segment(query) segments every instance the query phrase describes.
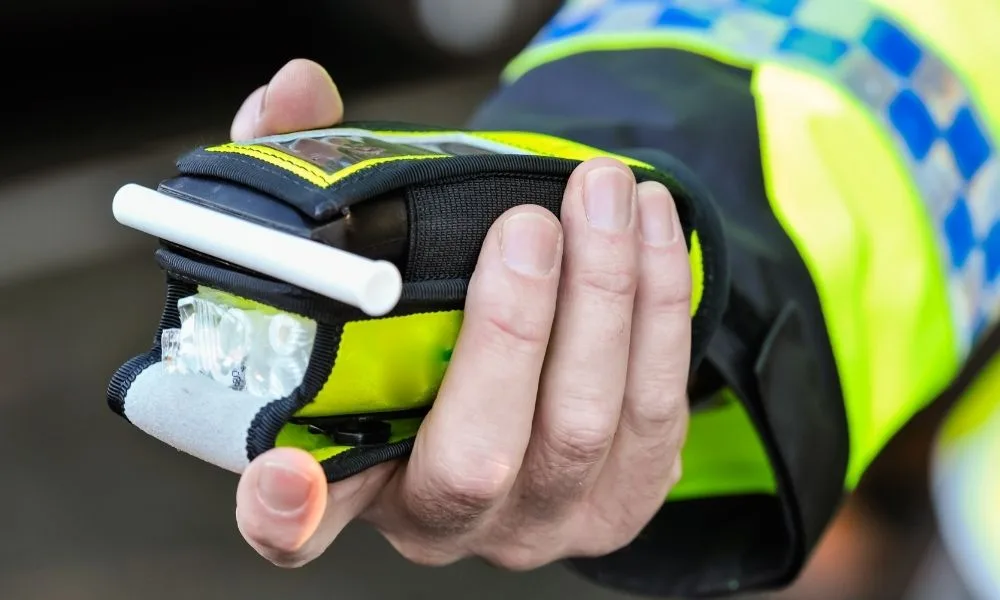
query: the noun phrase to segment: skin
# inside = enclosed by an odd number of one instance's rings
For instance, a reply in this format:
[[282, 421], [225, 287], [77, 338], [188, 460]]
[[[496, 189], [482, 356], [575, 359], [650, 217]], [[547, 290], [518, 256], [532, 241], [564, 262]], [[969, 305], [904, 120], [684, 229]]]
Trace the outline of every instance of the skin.
[[[615, 159], [599, 158], [582, 163], [570, 177], [559, 216], [531, 204], [512, 209], [497, 220], [485, 240], [469, 289], [463, 327], [443, 386], [416, 439], [414, 451], [408, 461], [381, 465], [343, 482], [328, 485], [317, 462], [306, 452], [282, 447], [259, 456], [242, 475], [237, 492], [236, 522], [248, 543], [265, 558], [282, 567], [299, 567], [319, 557], [348, 523], [359, 519], [377, 528], [405, 558], [420, 564], [445, 565], [473, 555], [510, 570], [528, 570], [571, 556], [600, 556], [629, 544], [655, 514], [681, 473], [680, 453], [689, 420], [686, 391], [689, 364], [691, 280], [687, 253], [673, 200], [662, 184], [636, 183], [629, 169]], [[334, 125], [343, 117], [343, 103], [329, 74], [318, 64], [302, 59], [290, 62], [245, 101], [231, 125], [234, 140]]]

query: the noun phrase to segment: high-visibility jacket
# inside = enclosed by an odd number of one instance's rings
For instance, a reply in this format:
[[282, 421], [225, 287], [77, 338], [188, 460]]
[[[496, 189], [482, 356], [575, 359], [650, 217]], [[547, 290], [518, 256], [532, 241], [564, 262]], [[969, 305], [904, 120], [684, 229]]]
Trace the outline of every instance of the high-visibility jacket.
[[845, 495], [853, 489], [884, 445], [905, 423], [955, 383], [974, 352], [987, 352], [1000, 307], [1000, 167], [996, 147], [1000, 135], [999, 2], [986, 0], [580, 0], [569, 2], [506, 69], [502, 88], [474, 115], [471, 128], [539, 131], [637, 157], [647, 148], [668, 153], [689, 168], [710, 191], [724, 222], [731, 286], [726, 313], [691, 387], [693, 414], [683, 458], [685, 474], [654, 519], [633, 544], [609, 556], [572, 562], [583, 575], [609, 587], [662, 596], [720, 595], [783, 585], [796, 577]]

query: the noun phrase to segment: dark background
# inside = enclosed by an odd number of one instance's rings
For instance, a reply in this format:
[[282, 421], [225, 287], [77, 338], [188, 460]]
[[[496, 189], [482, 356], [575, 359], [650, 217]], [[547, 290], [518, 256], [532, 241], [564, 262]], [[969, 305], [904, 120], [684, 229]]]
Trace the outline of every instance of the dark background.
[[[551, 0], [516, 0], [518, 20], [497, 34], [498, 42], [473, 53], [457, 52], [421, 30], [408, 0], [285, 3], [177, 0], [170, 2], [18, 0], [0, 6], [0, 93], [5, 139], [0, 149], [0, 469], [0, 599], [194, 599], [198, 598], [405, 599], [492, 598], [620, 598], [580, 581], [559, 566], [516, 576], [471, 561], [443, 569], [423, 569], [402, 561], [373, 531], [352, 525], [321, 560], [296, 572], [282, 571], [261, 560], [241, 541], [233, 517], [236, 477], [175, 452], [121, 421], [105, 407], [104, 390], [111, 373], [123, 360], [146, 348], [160, 309], [163, 279], [151, 259], [151, 241], [122, 229], [111, 219], [110, 202], [116, 188], [130, 180], [151, 185], [172, 174], [175, 155], [194, 145], [226, 139], [231, 118], [244, 98], [291, 58], [309, 57], [326, 65], [343, 92], [349, 118], [379, 118], [459, 125], [492, 88], [503, 63], [524, 44], [559, 2]], [[802, 582], [782, 598], [890, 598], [951, 581], [947, 561], [934, 562], [934, 529], [927, 510], [923, 459], [939, 415], [931, 412], [896, 441], [833, 529]]]

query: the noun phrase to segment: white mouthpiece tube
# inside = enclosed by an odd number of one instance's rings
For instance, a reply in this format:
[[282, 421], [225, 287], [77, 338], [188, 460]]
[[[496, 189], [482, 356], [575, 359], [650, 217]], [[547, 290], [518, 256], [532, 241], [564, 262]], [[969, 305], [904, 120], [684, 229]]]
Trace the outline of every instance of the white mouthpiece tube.
[[118, 190], [113, 200], [113, 215], [119, 223], [156, 237], [281, 280], [358, 308], [370, 316], [381, 316], [391, 311], [398, 303], [402, 290], [402, 278], [396, 266], [387, 261], [374, 261], [349, 252], [275, 230], [175, 198], [136, 184], [127, 184]]

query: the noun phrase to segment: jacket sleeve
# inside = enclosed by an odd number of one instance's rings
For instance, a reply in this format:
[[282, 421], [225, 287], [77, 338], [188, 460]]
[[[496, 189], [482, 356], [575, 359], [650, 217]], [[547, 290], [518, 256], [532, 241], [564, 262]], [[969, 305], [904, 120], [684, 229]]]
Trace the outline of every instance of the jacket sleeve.
[[884, 444], [915, 414], [947, 388], [995, 323], [1000, 262], [999, 198], [993, 142], [975, 102], [943, 59], [890, 17], [854, 2], [826, 21], [815, 17], [829, 1], [708, 3], [606, 0], [569, 3], [507, 69], [503, 85], [472, 119], [471, 128], [539, 131], [689, 170], [710, 193], [723, 218], [731, 284], [726, 313], [691, 388], [692, 422], [683, 457], [685, 474], [655, 518], [630, 546], [607, 557], [571, 561], [573, 568], [598, 583], [631, 592], [661, 596], [703, 597], [779, 587], [795, 579], [846, 492], [850, 492]]

